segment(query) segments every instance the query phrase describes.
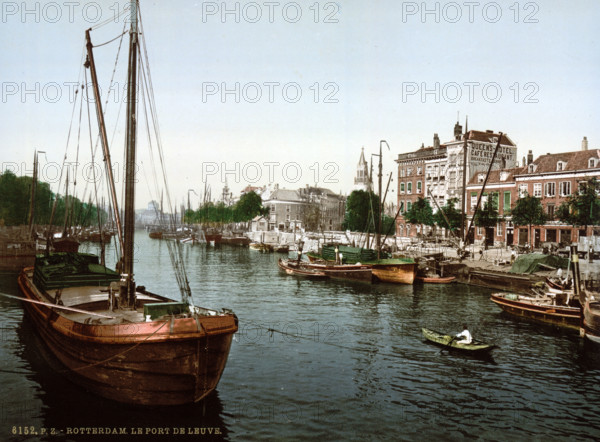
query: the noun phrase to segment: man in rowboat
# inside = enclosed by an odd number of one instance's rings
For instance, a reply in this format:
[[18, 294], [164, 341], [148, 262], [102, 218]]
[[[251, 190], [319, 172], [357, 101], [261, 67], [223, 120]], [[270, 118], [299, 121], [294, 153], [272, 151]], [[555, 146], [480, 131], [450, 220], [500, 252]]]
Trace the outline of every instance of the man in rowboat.
[[463, 331], [456, 335], [456, 338], [463, 338], [457, 341], [455, 341], [459, 344], [470, 344], [472, 341], [472, 336], [468, 330], [466, 323], [464, 326], [463, 324]]

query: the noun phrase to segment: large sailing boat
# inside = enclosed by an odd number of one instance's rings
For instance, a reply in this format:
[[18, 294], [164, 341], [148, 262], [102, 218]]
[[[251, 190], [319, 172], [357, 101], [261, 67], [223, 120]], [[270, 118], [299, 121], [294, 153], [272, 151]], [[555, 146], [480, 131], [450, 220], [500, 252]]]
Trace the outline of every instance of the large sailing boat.
[[69, 377], [94, 393], [120, 402], [145, 405], [174, 405], [199, 401], [215, 388], [225, 367], [233, 335], [238, 329], [238, 318], [230, 311], [224, 309], [220, 312], [194, 306], [178, 243], [170, 241], [170, 252], [183, 302], [178, 302], [150, 292], [134, 281], [134, 167], [136, 150], [138, 47], [142, 34], [138, 29], [139, 14], [138, 1], [132, 1], [131, 6], [129, 37], [125, 199], [124, 222], [120, 221], [111, 163], [89, 29], [86, 33], [87, 59], [85, 65], [90, 70], [94, 89], [96, 110], [117, 230], [121, 256], [116, 272], [100, 264], [97, 256], [80, 253], [55, 253], [37, 257], [34, 267], [25, 268], [18, 280], [26, 310], [42, 339], [53, 354], [66, 368]]

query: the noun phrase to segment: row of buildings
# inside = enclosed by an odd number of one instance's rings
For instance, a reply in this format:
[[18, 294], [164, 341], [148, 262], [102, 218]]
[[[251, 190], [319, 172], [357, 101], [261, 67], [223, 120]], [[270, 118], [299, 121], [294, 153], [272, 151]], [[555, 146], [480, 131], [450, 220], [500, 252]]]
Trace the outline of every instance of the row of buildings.
[[[458, 122], [454, 128], [454, 137], [451, 141], [441, 144], [437, 133], [433, 138], [433, 145], [398, 155], [398, 201], [401, 213], [410, 209], [419, 197], [428, 199], [434, 211], [445, 205], [450, 199], [456, 199], [459, 211], [464, 197], [467, 219], [472, 218], [494, 151], [499, 140], [500, 145], [484, 190], [481, 205], [491, 196], [498, 204], [498, 210], [503, 219], [488, 235], [494, 242], [509, 245], [530, 243], [528, 226], [514, 226], [511, 220], [510, 212], [518, 198], [526, 194], [539, 198], [549, 220], [542, 226], [535, 226], [532, 230], [534, 245], [538, 246], [541, 242], [560, 243], [570, 243], [593, 233], [593, 226], [585, 229], [564, 224], [555, 219], [555, 210], [584, 183], [593, 177], [600, 178], [600, 149], [588, 149], [587, 137], [583, 138], [581, 150], [540, 156], [534, 160], [531, 149], [519, 165], [517, 158], [517, 146], [506, 134], [496, 133], [491, 130], [482, 131], [472, 130], [463, 132]], [[412, 225], [399, 215], [396, 226], [397, 236], [414, 236], [430, 233], [420, 231], [420, 226]], [[482, 240], [487, 234], [480, 228], [475, 228], [474, 240]]]

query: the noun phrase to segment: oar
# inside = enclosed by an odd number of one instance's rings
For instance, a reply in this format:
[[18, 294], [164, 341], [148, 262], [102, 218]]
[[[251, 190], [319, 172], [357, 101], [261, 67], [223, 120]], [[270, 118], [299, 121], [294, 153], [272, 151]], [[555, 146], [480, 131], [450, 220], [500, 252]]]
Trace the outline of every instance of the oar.
[[455, 341], [457, 337], [455, 336], [448, 342], [449, 343], [444, 345], [446, 346], [441, 348], [440, 353], [445, 349], [447, 348], [445, 347], [451, 348], [451, 344]]

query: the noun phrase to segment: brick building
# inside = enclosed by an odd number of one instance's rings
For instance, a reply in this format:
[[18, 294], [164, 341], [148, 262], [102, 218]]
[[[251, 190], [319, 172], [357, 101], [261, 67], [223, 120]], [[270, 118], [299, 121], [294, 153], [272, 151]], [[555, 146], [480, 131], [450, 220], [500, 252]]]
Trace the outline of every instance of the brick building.
[[[454, 127], [454, 139], [441, 145], [438, 135], [434, 133], [433, 146], [423, 147], [415, 151], [398, 155], [398, 204], [402, 212], [407, 211], [419, 197], [428, 198], [434, 212], [440, 207], [444, 206], [449, 199], [457, 199], [457, 210], [462, 207], [463, 187], [463, 170], [466, 170], [467, 183], [474, 174], [487, 170], [500, 135], [491, 130], [481, 131], [472, 130], [463, 134], [461, 125], [457, 122]], [[507, 135], [503, 134], [498, 152], [494, 161], [493, 169], [497, 170], [516, 167], [517, 161], [517, 146]], [[420, 226], [411, 226], [399, 215], [396, 226], [396, 233], [400, 236], [413, 236], [418, 235]], [[467, 148], [466, 167], [463, 167], [465, 157], [464, 153], [465, 139]]]
[[[587, 229], [564, 224], [557, 220], [555, 214], [557, 209], [571, 195], [578, 191], [579, 187], [593, 177], [600, 180], [600, 149], [587, 150], [587, 138], [583, 139], [582, 150], [562, 153], [541, 155], [534, 161], [530, 150], [525, 166], [509, 170], [504, 170], [490, 174], [482, 202], [491, 195], [500, 203], [499, 212], [508, 218], [494, 229], [494, 240], [506, 244], [528, 244], [529, 240], [529, 230], [527, 226], [513, 226], [510, 217], [509, 207], [513, 206], [518, 198], [527, 194], [540, 198], [543, 208], [549, 219], [543, 226], [533, 226], [532, 233], [535, 248], [545, 242], [566, 244], [578, 241], [581, 237], [590, 236], [595, 229], [591, 225]], [[476, 174], [470, 180], [467, 191], [471, 199], [468, 212], [471, 217], [476, 199], [481, 191], [482, 174]], [[475, 231], [475, 239], [482, 239], [484, 235], [481, 228]]]

